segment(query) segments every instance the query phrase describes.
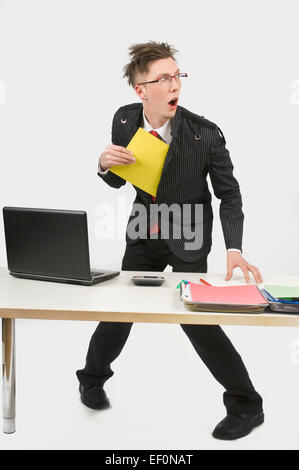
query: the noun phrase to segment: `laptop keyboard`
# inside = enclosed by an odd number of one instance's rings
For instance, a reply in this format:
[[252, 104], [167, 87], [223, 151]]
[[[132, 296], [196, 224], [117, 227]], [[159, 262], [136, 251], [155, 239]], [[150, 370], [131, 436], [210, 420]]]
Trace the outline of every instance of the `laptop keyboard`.
[[98, 271], [91, 271], [91, 275], [93, 276], [102, 275], [105, 273]]

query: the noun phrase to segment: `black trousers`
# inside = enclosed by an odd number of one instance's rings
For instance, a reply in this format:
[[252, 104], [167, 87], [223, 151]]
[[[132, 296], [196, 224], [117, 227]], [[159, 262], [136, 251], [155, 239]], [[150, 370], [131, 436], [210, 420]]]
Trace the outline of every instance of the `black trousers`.
[[[228, 413], [245, 413], [252, 414], [262, 411], [262, 398], [254, 388], [241, 357], [219, 325], [179, 324], [188, 337], [197, 353], [218, 382], [226, 389], [223, 395], [223, 401]], [[91, 384], [103, 385], [114, 373], [111, 368], [111, 364], [120, 354], [129, 335], [133, 323], [117, 322], [100, 322], [91, 338], [84, 368], [76, 372], [79, 382], [84, 385]], [[122, 270], [135, 271], [155, 271], [162, 272], [168, 264], [173, 267], [173, 272], [207, 272], [207, 258], [203, 259], [194, 263], [186, 263], [178, 259], [171, 253], [163, 239], [148, 239], [139, 241], [133, 245], [127, 245], [122, 264]]]

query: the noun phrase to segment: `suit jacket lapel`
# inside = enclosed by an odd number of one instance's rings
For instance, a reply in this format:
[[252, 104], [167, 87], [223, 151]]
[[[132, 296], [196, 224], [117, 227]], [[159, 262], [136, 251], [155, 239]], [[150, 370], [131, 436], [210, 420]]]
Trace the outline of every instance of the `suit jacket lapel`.
[[171, 129], [172, 141], [169, 147], [165, 160], [161, 175], [161, 180], [164, 175], [166, 170], [174, 155], [174, 150], [177, 138], [181, 117], [181, 111], [179, 105], [178, 107], [174, 117], [171, 120]]

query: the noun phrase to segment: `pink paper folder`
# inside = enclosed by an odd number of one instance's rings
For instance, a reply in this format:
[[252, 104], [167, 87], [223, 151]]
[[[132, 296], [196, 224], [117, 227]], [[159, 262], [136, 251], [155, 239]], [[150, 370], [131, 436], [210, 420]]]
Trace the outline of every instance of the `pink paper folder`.
[[268, 305], [268, 303], [260, 292], [257, 286], [253, 285], [233, 286], [222, 287], [208, 286], [191, 282], [181, 284], [181, 300], [183, 300], [186, 308], [192, 311], [218, 312], [227, 313], [262, 313]]
[[196, 283], [189, 282], [191, 293], [191, 297], [193, 302], [224, 304], [253, 305], [269, 305], [255, 285], [232, 286], [222, 287], [218, 287], [201, 285]]

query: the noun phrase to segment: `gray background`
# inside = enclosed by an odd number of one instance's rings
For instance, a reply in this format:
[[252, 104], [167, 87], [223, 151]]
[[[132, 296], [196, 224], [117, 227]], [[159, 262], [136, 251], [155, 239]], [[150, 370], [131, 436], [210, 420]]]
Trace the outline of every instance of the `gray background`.
[[[224, 133], [242, 192], [245, 217], [243, 246], [245, 259], [260, 268], [262, 274], [298, 274], [298, 230], [299, 226], [298, 169], [299, 140], [298, 1], [198, 1], [104, 2], [88, 0], [12, 0], [0, 2], [0, 153], [1, 157], [0, 188], [1, 205], [87, 210], [88, 215], [91, 264], [96, 267], [119, 269], [125, 246], [126, 211], [134, 197], [134, 191], [129, 184], [117, 191], [104, 184], [96, 175], [98, 157], [111, 140], [111, 120], [119, 106], [140, 100], [122, 77], [122, 68], [129, 61], [128, 48], [130, 44], [152, 40], [165, 41], [179, 49], [177, 60], [182, 71], [190, 74], [182, 86], [180, 105], [216, 123]], [[16, 435], [0, 437], [5, 448], [179, 448], [299, 448], [297, 426], [299, 379], [298, 331], [293, 328], [224, 327], [245, 361], [253, 381], [265, 401], [266, 423], [248, 437], [232, 443], [217, 442], [209, 433], [226, 412], [222, 404], [222, 387], [218, 385], [197, 356], [178, 325], [135, 324], [125, 349], [112, 368], [117, 372], [106, 386], [114, 408], [99, 415], [80, 405], [74, 371], [83, 365], [89, 338], [96, 325], [82, 322], [21, 321], [17, 320], [17, 375], [20, 405]], [[209, 271], [226, 274], [225, 246], [218, 214], [219, 201], [214, 198], [213, 205], [215, 215], [212, 252], [209, 258]], [[119, 210], [115, 212], [117, 232], [101, 240], [103, 202]], [[3, 225], [0, 218], [0, 265], [6, 265]], [[242, 276], [236, 269], [234, 279]]]

